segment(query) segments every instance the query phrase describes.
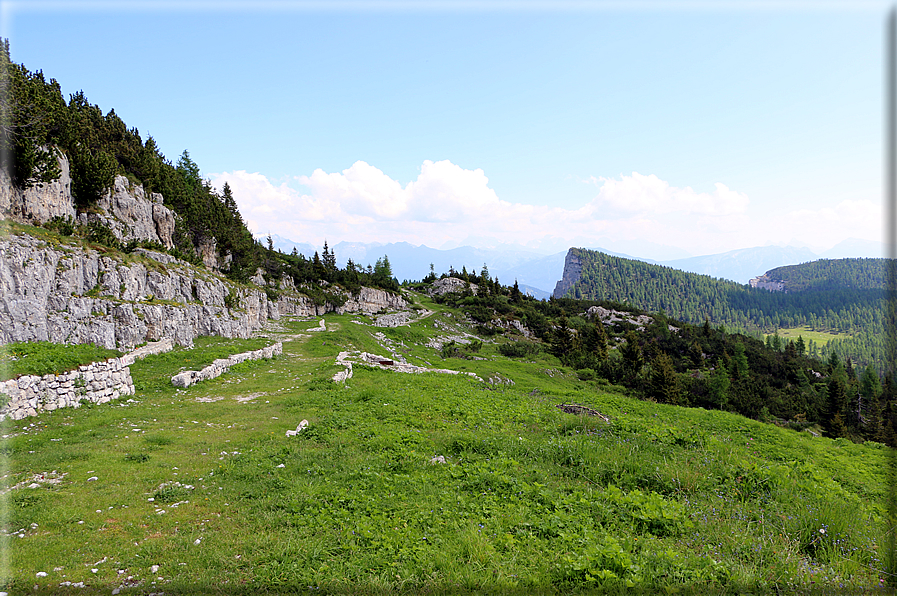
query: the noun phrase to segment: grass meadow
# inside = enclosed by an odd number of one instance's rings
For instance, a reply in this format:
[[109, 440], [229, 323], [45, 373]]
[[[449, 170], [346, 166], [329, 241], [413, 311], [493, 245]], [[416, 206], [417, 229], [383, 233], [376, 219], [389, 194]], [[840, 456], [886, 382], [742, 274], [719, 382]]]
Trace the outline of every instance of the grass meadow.
[[848, 333], [840, 334], [813, 330], [812, 328], [805, 326], [806, 327], [786, 328], [782, 328], [777, 330], [778, 335], [783, 339], [795, 341], [801, 336], [806, 343], [812, 340], [819, 346], [823, 346], [833, 339], [843, 339], [851, 337]]
[[[11, 593], [230, 594], [281, 593], [405, 593], [409, 594], [627, 592], [724, 594], [878, 589], [883, 578], [886, 448], [815, 437], [726, 413], [661, 405], [635, 399], [600, 381], [583, 381], [546, 353], [514, 360], [500, 356], [496, 345], [507, 337], [488, 338], [473, 359], [446, 358], [427, 342], [465, 329], [457, 314], [418, 297], [434, 313], [409, 326], [381, 330], [359, 315], [327, 315], [327, 332], [305, 332], [319, 321], [283, 320], [251, 341], [203, 337], [194, 347], [147, 358], [131, 366], [137, 395], [114, 403], [49, 412], [27, 420], [2, 422], [3, 589]], [[338, 352], [354, 349], [403, 358], [416, 365], [475, 372], [479, 377], [511, 379], [515, 384], [481, 382], [467, 375], [408, 374], [356, 365], [353, 377], [341, 385], [331, 381]], [[285, 353], [274, 359], [243, 363], [219, 378], [184, 389], [172, 388], [169, 378], [183, 369], [196, 369], [221, 356], [257, 348], [281, 340]], [[555, 407], [563, 403], [583, 404], [610, 418], [570, 415]], [[311, 424], [295, 437], [284, 436], [304, 419]]]

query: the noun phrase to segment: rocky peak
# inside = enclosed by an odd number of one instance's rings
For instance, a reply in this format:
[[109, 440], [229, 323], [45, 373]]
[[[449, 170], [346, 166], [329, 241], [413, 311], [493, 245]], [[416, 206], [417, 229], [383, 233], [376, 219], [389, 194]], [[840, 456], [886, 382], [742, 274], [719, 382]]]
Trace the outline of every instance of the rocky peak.
[[571, 248], [566, 255], [563, 275], [561, 280], [559, 280], [553, 293], [553, 297], [560, 298], [564, 296], [573, 286], [580, 279], [582, 270], [582, 261], [575, 249]]

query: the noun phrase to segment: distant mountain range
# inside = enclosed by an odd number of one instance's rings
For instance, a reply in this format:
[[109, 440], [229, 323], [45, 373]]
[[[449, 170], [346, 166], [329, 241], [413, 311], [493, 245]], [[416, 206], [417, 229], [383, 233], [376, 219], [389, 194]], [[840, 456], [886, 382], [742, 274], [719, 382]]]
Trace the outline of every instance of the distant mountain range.
[[[467, 246], [443, 250], [401, 242], [388, 244], [341, 242], [330, 247], [336, 255], [338, 266], [344, 267], [349, 258], [361, 266], [373, 265], [380, 257], [388, 256], [395, 277], [400, 281], [421, 279], [429, 273], [431, 262], [437, 274], [449, 271], [450, 266], [459, 271], [463, 268], [479, 273], [485, 263], [492, 277], [497, 277], [504, 285], [512, 285], [516, 279], [521, 290], [539, 298], [548, 298], [563, 274], [566, 251], [545, 255], [530, 251], [504, 248], [484, 249]], [[778, 267], [803, 263], [823, 258], [870, 257], [883, 257], [884, 243], [854, 239], [849, 239], [822, 253], [814, 253], [809, 248], [769, 246], [740, 249], [717, 254], [663, 261], [656, 261], [596, 247], [590, 249], [614, 256], [627, 258], [747, 284], [750, 279]], [[272, 235], [273, 247], [287, 254], [295, 249], [309, 259], [322, 248]], [[259, 236], [263, 242], [267, 236]]]

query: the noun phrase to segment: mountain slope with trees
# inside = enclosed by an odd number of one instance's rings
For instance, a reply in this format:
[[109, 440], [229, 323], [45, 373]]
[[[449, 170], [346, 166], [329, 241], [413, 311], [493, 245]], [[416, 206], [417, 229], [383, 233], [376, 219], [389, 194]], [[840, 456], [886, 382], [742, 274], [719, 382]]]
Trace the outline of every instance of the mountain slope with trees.
[[715, 325], [723, 325], [756, 336], [775, 333], [776, 329], [806, 327], [845, 336], [823, 346], [807, 346], [810, 352], [825, 358], [836, 352], [843, 358], [850, 356], [858, 364], [880, 364], [884, 355], [884, 318], [883, 259], [852, 259], [822, 261], [774, 269], [767, 273], [770, 279], [784, 279], [794, 287], [808, 291], [772, 292], [714, 278], [583, 249], [571, 249], [571, 253], [580, 259], [582, 269], [580, 276], [564, 296], [575, 298], [621, 302], [652, 312], [662, 311], [678, 319], [699, 325], [705, 318]]

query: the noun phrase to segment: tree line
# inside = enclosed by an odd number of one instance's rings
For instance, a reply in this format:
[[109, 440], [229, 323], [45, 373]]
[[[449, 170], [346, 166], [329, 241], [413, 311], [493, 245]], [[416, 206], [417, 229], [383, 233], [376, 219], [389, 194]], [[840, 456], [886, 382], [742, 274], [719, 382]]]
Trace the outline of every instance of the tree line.
[[767, 273], [770, 279], [784, 280], [796, 291], [772, 292], [725, 280], [582, 249], [571, 249], [582, 261], [581, 277], [566, 294], [569, 298], [613, 300], [653, 312], [664, 312], [678, 319], [698, 325], [706, 318], [712, 323], [757, 336], [784, 328], [802, 327], [845, 336], [819, 348], [819, 355], [826, 357], [835, 351], [845, 358], [849, 356], [858, 364], [880, 366], [885, 353], [884, 339], [886, 292], [883, 283], [886, 259], [851, 259], [817, 262], [774, 269]]

